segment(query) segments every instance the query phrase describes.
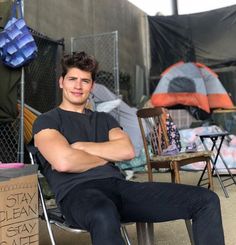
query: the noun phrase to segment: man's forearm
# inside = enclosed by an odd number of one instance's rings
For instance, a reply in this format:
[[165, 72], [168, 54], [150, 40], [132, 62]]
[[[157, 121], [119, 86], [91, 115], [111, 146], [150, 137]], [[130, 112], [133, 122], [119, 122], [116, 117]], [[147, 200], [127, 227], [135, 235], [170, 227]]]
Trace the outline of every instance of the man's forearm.
[[71, 145], [74, 149], [85, 151], [85, 152], [98, 157], [105, 159], [109, 161], [116, 161], [129, 160], [133, 158], [133, 156], [134, 158], [132, 145], [128, 141], [122, 139], [118, 139], [114, 140], [105, 142], [77, 142]]
[[69, 172], [74, 173], [79, 172], [83, 172], [95, 167], [103, 165], [107, 163], [107, 160], [95, 155], [90, 154], [82, 150], [73, 148], [68, 142], [64, 136], [60, 134], [57, 130], [51, 129], [45, 129], [37, 133], [34, 137], [34, 141], [35, 145], [39, 150], [46, 160], [51, 164], [52, 168], [60, 172]]
[[84, 151], [72, 148], [71, 145], [67, 144], [58, 144], [59, 140], [58, 141], [58, 142], [54, 144], [49, 144], [50, 141], [45, 142], [47, 143], [42, 144], [40, 143], [36, 145], [41, 153], [44, 157], [52, 166], [52, 168], [60, 172], [65, 172], [76, 173], [83, 172], [95, 167], [100, 166], [101, 166], [107, 163], [107, 160], [106, 160], [94, 155], [92, 155]]
[[101, 166], [107, 163], [107, 160], [103, 159], [100, 157], [93, 155], [90, 154], [84, 151], [75, 149], [71, 149], [71, 151], [66, 154], [63, 160], [63, 162], [61, 162], [58, 170], [62, 172], [72, 172], [70, 173], [77, 172], [83, 172], [96, 167], [99, 166]]

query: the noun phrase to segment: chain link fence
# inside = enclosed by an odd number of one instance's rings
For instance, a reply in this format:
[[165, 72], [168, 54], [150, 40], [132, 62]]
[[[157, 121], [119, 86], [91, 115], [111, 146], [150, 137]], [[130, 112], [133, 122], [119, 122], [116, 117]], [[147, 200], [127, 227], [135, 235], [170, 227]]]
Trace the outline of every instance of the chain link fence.
[[[32, 30], [33, 35], [38, 48], [38, 53], [37, 58], [25, 67], [25, 78], [24, 87], [25, 103], [41, 113], [49, 110], [55, 107], [59, 100], [59, 89], [57, 85], [58, 71], [58, 60], [60, 60], [60, 55], [62, 54], [64, 45], [63, 40], [55, 41], [43, 35]], [[0, 162], [16, 162], [20, 160], [19, 155], [23, 153], [24, 155], [24, 149], [20, 149], [21, 114], [15, 102], [10, 106], [15, 110], [17, 110], [18, 117], [14, 118], [9, 116], [9, 120], [2, 121], [0, 117]], [[18, 78], [18, 80], [15, 87], [11, 88], [16, 90], [16, 98], [13, 99], [20, 104], [21, 96], [21, 84]]]
[[87, 53], [94, 56], [98, 60], [99, 64], [99, 71], [96, 78], [96, 83], [99, 83], [107, 87], [110, 91], [119, 96], [120, 92], [119, 85], [119, 74], [118, 51], [118, 31], [113, 31], [115, 32], [106, 33], [91, 35], [81, 36], [77, 38], [71, 38], [71, 52], [85, 51]]
[[25, 103], [41, 113], [45, 112], [53, 108], [57, 105], [60, 100], [60, 93], [58, 83], [59, 69], [60, 71], [59, 64], [63, 51], [63, 40], [55, 41], [39, 34], [35, 34], [35, 40], [37, 44], [38, 50], [38, 55], [36, 59], [25, 69]]
[[[25, 67], [25, 82], [24, 87], [25, 103], [32, 108], [41, 113], [45, 112], [55, 107], [60, 102], [60, 92], [57, 84], [58, 76], [60, 71], [58, 63], [63, 52], [64, 45], [63, 40], [57, 41], [51, 39], [32, 30], [38, 49], [38, 53], [37, 58]], [[100, 70], [96, 79], [97, 82], [104, 85], [115, 94], [119, 97], [119, 81], [118, 58], [118, 32], [114, 32], [108, 33], [80, 37], [72, 39], [71, 52], [82, 50], [90, 54], [95, 56], [99, 63]], [[0, 121], [0, 161], [5, 162], [14, 162], [19, 161], [19, 157], [22, 153], [22, 149], [20, 149], [20, 132], [21, 128], [20, 121], [21, 121], [20, 114], [16, 112], [20, 115], [16, 118], [2, 122]], [[16, 100], [21, 101], [21, 85], [18, 79], [15, 87], [17, 96]], [[13, 106], [16, 107], [15, 103]]]
[[0, 161], [3, 162], [16, 162], [17, 160], [18, 145], [19, 139], [19, 133], [20, 123], [19, 119], [17, 119], [12, 122], [10, 122], [0, 123]]

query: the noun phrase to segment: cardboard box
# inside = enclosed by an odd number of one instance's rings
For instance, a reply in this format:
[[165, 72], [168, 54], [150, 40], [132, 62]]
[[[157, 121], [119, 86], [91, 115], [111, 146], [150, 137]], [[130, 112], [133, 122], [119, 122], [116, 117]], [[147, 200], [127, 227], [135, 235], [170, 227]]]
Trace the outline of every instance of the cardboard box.
[[28, 165], [21, 169], [8, 169], [0, 170], [0, 245], [39, 245], [38, 216], [38, 199], [37, 176], [37, 170], [36, 166]]

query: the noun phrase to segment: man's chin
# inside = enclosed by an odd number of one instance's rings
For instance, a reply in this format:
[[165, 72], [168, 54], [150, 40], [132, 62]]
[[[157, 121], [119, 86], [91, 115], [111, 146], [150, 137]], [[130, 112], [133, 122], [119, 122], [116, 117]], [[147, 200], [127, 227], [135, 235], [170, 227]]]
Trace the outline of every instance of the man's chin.
[[72, 104], [76, 106], [85, 106], [87, 104], [87, 100], [85, 101], [71, 101]]

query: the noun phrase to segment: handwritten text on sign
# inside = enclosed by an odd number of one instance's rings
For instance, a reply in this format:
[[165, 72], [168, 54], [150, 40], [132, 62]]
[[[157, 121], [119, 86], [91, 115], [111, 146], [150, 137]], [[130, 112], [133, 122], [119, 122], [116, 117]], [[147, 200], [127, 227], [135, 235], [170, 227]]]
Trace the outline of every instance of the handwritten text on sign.
[[[9, 183], [15, 188], [9, 188], [9, 186], [2, 191], [4, 189], [0, 187], [0, 195], [5, 198], [1, 198], [0, 205], [0, 245], [38, 245], [38, 197], [36, 179], [32, 175], [18, 178], [15, 179], [24, 179], [24, 185], [20, 184], [19, 180], [17, 182], [17, 184]], [[13, 178], [11, 181], [16, 181]], [[27, 180], [28, 185], [25, 184]], [[31, 180], [31, 182], [28, 181]]]

